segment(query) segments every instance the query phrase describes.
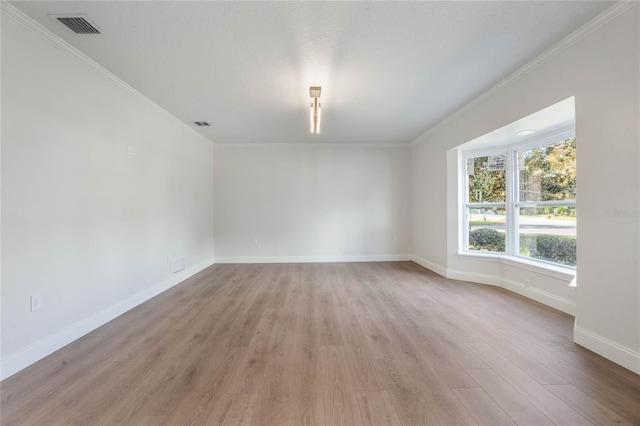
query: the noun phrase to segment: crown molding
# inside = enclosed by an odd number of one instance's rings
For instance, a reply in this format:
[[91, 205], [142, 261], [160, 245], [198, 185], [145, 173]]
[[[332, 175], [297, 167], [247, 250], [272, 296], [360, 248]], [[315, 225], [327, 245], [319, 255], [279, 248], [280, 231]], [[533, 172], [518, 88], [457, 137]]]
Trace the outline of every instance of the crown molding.
[[77, 49], [72, 46], [61, 38], [53, 33], [12, 5], [5, 0], [0, 0], [0, 10], [2, 14], [12, 19], [16, 22], [37, 35], [64, 53], [68, 55], [80, 63], [113, 83], [132, 96], [142, 101], [164, 116], [170, 119], [184, 128], [189, 130], [192, 134], [210, 143], [214, 142], [198, 132], [186, 123], [144, 95]]
[[452, 121], [460, 117], [473, 108], [477, 106], [512, 84], [543, 64], [556, 56], [576, 43], [623, 13], [635, 5], [639, 4], [639, 0], [623, 0], [617, 2], [612, 6], [571, 34], [563, 39], [504, 79], [450, 115], [439, 122], [407, 145], [414, 147]]
[[391, 144], [387, 143], [383, 144], [363, 143], [321, 143], [317, 142], [309, 143], [240, 143], [221, 143], [214, 143], [214, 147], [235, 148], [323, 148], [327, 147], [334, 148], [390, 148], [394, 149], [401, 148], [409, 148], [409, 145], [405, 143]]

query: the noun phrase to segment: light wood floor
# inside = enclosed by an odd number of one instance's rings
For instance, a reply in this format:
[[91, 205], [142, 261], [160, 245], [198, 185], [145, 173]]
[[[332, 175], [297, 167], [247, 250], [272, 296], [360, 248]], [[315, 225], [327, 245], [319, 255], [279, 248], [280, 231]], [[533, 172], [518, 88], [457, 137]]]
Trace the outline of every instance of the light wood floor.
[[640, 424], [640, 377], [572, 343], [573, 318], [500, 289], [444, 279], [411, 262], [382, 263], [247, 265], [216, 265], [120, 317], [1, 383], [2, 424], [239, 424], [290, 425], [431, 424], [533, 425]]

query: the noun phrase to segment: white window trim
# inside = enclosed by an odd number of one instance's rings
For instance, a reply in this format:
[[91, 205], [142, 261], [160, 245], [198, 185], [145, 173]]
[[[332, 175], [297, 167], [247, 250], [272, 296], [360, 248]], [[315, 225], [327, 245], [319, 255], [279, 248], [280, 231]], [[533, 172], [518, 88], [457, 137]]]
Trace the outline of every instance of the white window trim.
[[[462, 191], [459, 206], [462, 222], [459, 228], [462, 232], [463, 238], [459, 240], [458, 256], [462, 258], [491, 260], [549, 275], [556, 278], [565, 279], [574, 277], [576, 273], [576, 267], [564, 265], [519, 255], [518, 225], [518, 217], [515, 213], [517, 208], [531, 206], [576, 206], [576, 200], [558, 201], [524, 202], [516, 202], [518, 184], [516, 175], [512, 169], [517, 163], [517, 152], [528, 150], [576, 137], [575, 127], [571, 126], [542, 134], [511, 144], [504, 144], [478, 149], [461, 149], [459, 172], [462, 176]], [[469, 203], [468, 198], [469, 183], [466, 171], [466, 163], [468, 158], [482, 157], [492, 155], [506, 155], [508, 159], [505, 172], [506, 180], [506, 197], [505, 202]], [[481, 207], [505, 206], [505, 253], [472, 251], [467, 249], [469, 236], [468, 227], [468, 209], [469, 205]]]

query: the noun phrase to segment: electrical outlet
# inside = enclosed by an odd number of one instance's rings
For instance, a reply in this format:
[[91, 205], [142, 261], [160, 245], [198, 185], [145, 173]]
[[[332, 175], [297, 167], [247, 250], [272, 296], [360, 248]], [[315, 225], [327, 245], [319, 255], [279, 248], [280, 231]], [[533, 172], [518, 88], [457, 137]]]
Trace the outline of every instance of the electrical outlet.
[[531, 283], [532, 282], [528, 279], [526, 279], [525, 281], [524, 279], [524, 284], [525, 288], [526, 288], [530, 287]]
[[30, 308], [31, 312], [38, 310], [41, 308], [41, 296], [39, 293], [31, 296], [30, 301]]
[[254, 246], [257, 246], [258, 244], [258, 239], [254, 239]]

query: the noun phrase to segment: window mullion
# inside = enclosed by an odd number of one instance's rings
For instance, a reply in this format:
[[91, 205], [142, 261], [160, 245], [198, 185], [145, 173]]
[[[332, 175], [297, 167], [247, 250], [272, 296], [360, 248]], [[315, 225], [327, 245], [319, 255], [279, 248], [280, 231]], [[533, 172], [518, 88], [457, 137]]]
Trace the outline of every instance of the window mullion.
[[576, 200], [555, 200], [553, 201], [546, 201], [516, 202], [516, 207], [547, 207], [568, 206], [576, 206]]
[[[462, 159], [463, 181], [463, 207], [463, 226], [461, 230], [463, 234], [462, 245], [462, 250], [464, 251], [468, 249], [469, 235], [469, 219], [468, 209], [467, 205], [469, 200], [469, 178], [467, 168], [467, 157], [462, 155], [461, 161]], [[458, 245], [460, 241], [458, 238]]]
[[507, 156], [506, 173], [506, 222], [505, 226], [506, 236], [506, 253], [510, 255], [515, 255], [517, 248], [517, 216], [515, 210], [517, 180], [516, 176], [517, 172], [517, 162], [514, 161], [514, 157], [515, 153], [513, 149], [510, 149]]

